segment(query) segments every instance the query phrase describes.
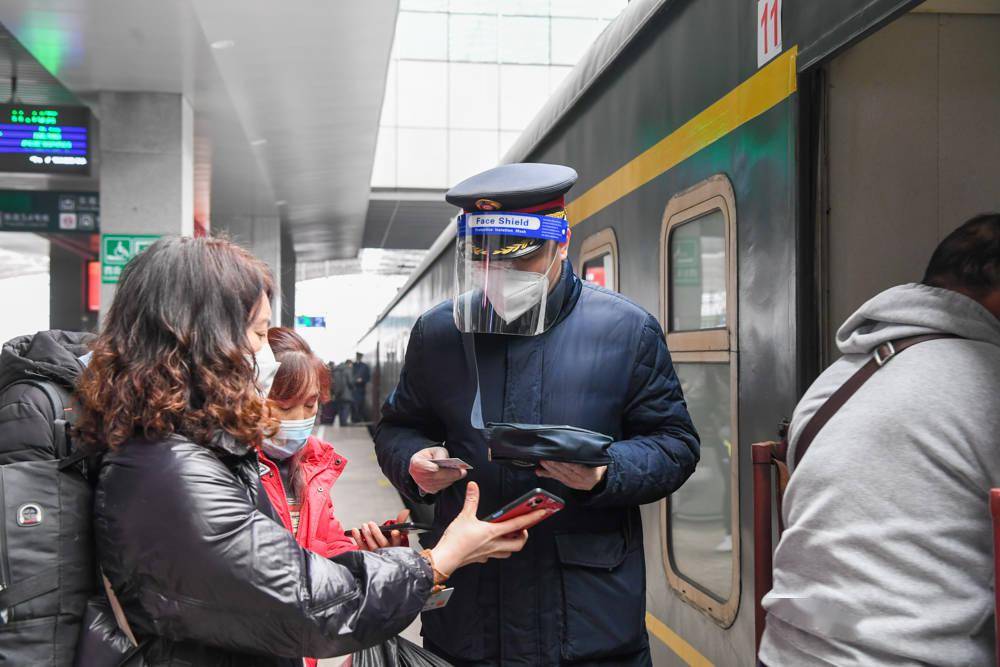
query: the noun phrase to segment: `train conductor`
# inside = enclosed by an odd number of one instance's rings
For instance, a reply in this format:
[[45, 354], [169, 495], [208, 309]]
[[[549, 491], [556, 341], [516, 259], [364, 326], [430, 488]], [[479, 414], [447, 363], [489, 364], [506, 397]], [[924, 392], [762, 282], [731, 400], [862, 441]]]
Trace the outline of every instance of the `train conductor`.
[[[640, 505], [657, 501], [678, 489], [692, 473], [699, 458], [699, 443], [657, 319], [618, 294], [580, 280], [567, 257], [571, 235], [563, 199], [578, 178], [571, 167], [543, 164], [514, 164], [496, 167], [459, 183], [446, 194], [447, 201], [465, 210], [457, 225], [455, 297], [422, 314], [412, 328], [398, 385], [385, 402], [375, 438], [379, 465], [398, 490], [414, 502], [435, 503], [434, 527], [420, 542], [431, 547], [462, 507], [466, 480], [475, 480], [481, 488], [480, 508], [489, 513], [539, 486], [564, 500], [565, 508], [533, 527], [525, 550], [509, 559], [462, 568], [447, 583], [455, 589], [447, 605], [422, 615], [424, 645], [455, 665], [651, 665], [645, 620], [645, 572]], [[460, 458], [472, 469], [437, 466], [435, 459]]]

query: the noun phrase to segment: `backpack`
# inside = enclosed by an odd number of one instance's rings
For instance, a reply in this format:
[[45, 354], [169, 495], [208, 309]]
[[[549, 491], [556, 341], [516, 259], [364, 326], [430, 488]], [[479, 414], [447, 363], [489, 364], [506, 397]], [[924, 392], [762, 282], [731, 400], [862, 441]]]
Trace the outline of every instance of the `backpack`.
[[41, 377], [15, 380], [0, 388], [0, 393], [17, 384], [33, 386], [44, 394], [52, 407], [52, 429], [55, 454], [53, 459], [16, 462], [0, 465], [0, 629], [0, 665], [72, 667], [82, 620], [88, 599], [99, 591], [92, 531], [92, 505], [93, 487], [88, 472], [86, 452], [72, 449], [69, 433], [73, 415], [69, 391], [52, 381]]

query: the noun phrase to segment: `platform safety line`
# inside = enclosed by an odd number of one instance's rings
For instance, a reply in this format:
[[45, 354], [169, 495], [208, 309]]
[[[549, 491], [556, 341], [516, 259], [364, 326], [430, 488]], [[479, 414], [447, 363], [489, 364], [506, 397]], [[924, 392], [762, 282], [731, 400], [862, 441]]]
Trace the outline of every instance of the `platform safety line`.
[[695, 667], [714, 667], [713, 663], [706, 658], [665, 624], [647, 611], [646, 618], [646, 626], [648, 630], [652, 634], [669, 648], [688, 665]]
[[570, 202], [566, 206], [567, 216], [573, 226], [577, 225], [703, 149], [734, 130], [780, 103], [797, 90], [797, 45], [792, 47], [664, 138]]

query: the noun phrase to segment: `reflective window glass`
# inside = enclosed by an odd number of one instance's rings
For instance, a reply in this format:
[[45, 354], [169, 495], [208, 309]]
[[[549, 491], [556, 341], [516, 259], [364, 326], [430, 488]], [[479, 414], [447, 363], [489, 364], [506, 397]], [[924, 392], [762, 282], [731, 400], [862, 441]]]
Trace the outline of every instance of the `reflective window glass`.
[[387, 75], [387, 79], [380, 120], [380, 125], [385, 126], [395, 126], [397, 123], [397, 69], [398, 65], [396, 61], [390, 61]]
[[447, 174], [447, 138], [445, 129], [408, 129], [400, 128], [397, 132], [397, 187], [414, 187], [443, 188], [448, 187]]
[[400, 10], [444, 11], [448, 11], [448, 0], [400, 0]]
[[397, 99], [397, 122], [400, 127], [431, 127], [442, 128], [447, 127], [448, 111], [447, 107], [448, 101], [447, 62], [427, 62], [402, 60], [398, 62]]
[[599, 17], [609, 19], [614, 18], [623, 11], [628, 4], [628, 0], [550, 0], [551, 16], [578, 17]]
[[453, 128], [491, 130], [496, 130], [499, 126], [498, 95], [499, 91], [499, 67], [495, 64], [451, 63], [449, 67], [449, 100], [448, 104], [449, 126]]
[[500, 125], [502, 130], [523, 130], [546, 101], [549, 82], [549, 67], [524, 65], [501, 65], [500, 70]]
[[537, 64], [549, 64], [549, 19], [545, 17], [502, 16], [501, 21], [499, 48], [500, 61], [506, 63]]
[[725, 328], [727, 302], [725, 217], [721, 210], [717, 210], [675, 227], [671, 233], [669, 242], [670, 272], [670, 331], [680, 331]]
[[396, 187], [396, 129], [392, 127], [380, 127], [377, 138], [371, 183], [373, 187], [387, 187], [392, 188]]
[[449, 135], [449, 158], [448, 183], [457, 183], [467, 178], [496, 165], [498, 161], [498, 145], [499, 135], [498, 131], [464, 130], [450, 130]]
[[[493, 15], [461, 14], [452, 14], [449, 21], [449, 61], [497, 63], [497, 17]], [[476, 80], [465, 80], [465, 86], [478, 89], [482, 87]]]
[[450, 0], [449, 7], [450, 11], [454, 13], [477, 13], [496, 14], [498, 6], [502, 4], [501, 0]]
[[611, 290], [616, 290], [615, 281], [615, 275], [613, 263], [613, 256], [609, 251], [603, 254], [586, 260], [583, 264], [582, 271], [584, 280], [601, 286]]
[[404, 11], [399, 14], [396, 32], [396, 45], [398, 57], [402, 59], [435, 60], [446, 60], [448, 44], [448, 14], [442, 13], [409, 12]]
[[592, 19], [552, 18], [551, 50], [552, 64], [569, 65], [575, 65], [591, 45], [605, 27], [606, 21]]
[[688, 408], [701, 439], [701, 458], [695, 471], [685, 484], [670, 496], [670, 547], [674, 565], [679, 574], [722, 601], [730, 597], [732, 585], [731, 457], [733, 442], [731, 432], [730, 363], [674, 363]]
[[548, 16], [550, 12], [550, 5], [549, 0], [503, 0], [500, 6], [503, 13], [509, 15], [536, 16]]
[[514, 144], [520, 135], [520, 131], [501, 131], [500, 136], [500, 149], [499, 154], [501, 159]]

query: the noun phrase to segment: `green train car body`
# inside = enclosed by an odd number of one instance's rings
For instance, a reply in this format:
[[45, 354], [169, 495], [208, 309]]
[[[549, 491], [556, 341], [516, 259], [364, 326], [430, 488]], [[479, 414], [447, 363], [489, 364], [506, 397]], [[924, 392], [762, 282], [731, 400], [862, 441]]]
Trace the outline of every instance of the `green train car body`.
[[[774, 438], [779, 421], [790, 416], [799, 396], [835, 354], [829, 340], [844, 314], [881, 288], [915, 275], [918, 259], [965, 213], [1000, 205], [1000, 192], [947, 195], [956, 187], [938, 181], [937, 227], [928, 221], [900, 251], [859, 249], [866, 238], [878, 246], [899, 238], [899, 223], [878, 212], [894, 197], [913, 199], [908, 188], [931, 188], [932, 175], [922, 176], [920, 146], [906, 148], [907, 104], [933, 106], [954, 98], [948, 87], [957, 75], [939, 65], [937, 93], [901, 97], [898, 110], [873, 98], [872, 85], [905, 90], [922, 83], [903, 71], [879, 74], [878, 64], [921, 60], [923, 50], [960, 49], [959, 41], [979, 40], [988, 45], [1000, 32], [1000, 18], [987, 2], [921, 3], [896, 0], [787, 1], [769, 0], [636, 0], [598, 41], [504, 159], [573, 165], [581, 178], [569, 196], [574, 266], [598, 243], [612, 246], [609, 278], [616, 289], [662, 319], [676, 364], [690, 366], [690, 390], [711, 397], [724, 389], [729, 401], [726, 424], [691, 411], [708, 441], [691, 489], [714, 489], [728, 475], [732, 499], [728, 515], [720, 499], [689, 492], [681, 508], [662, 503], [645, 507], [648, 621], [655, 664], [754, 665], [754, 576], [750, 444]], [[378, 360], [372, 400], [380, 404], [396, 383], [410, 327], [421, 313], [452, 294], [454, 225], [444, 231], [424, 262], [361, 343]], [[718, 304], [711, 293], [702, 292], [701, 316], [722, 318], [704, 330], [674, 331], [670, 301], [684, 299], [692, 270], [708, 275], [710, 260], [725, 271], [725, 295]], [[722, 264], [705, 253], [696, 258], [670, 235], [685, 222], [701, 219], [716, 206], [725, 210]], [[721, 521], [732, 526], [732, 551], [719, 561], [714, 583], [707, 586], [683, 538]], [[988, 115], [1000, 99], [994, 82], [1000, 62], [990, 51], [978, 66], [984, 73], [972, 111]], [[766, 63], [759, 63], [761, 10], [773, 21], [775, 3], [780, 9], [782, 50]], [[948, 139], [937, 131], [937, 162], [949, 151], [972, 155], [977, 140], [1000, 146], [995, 122], [985, 136]], [[868, 192], [878, 160], [886, 160], [885, 195]], [[996, 157], [976, 165], [974, 177], [996, 172]], [[939, 41], [906, 49], [914, 34]], [[895, 142], [881, 153], [862, 159], [883, 142]], [[672, 521], [693, 527], [667, 535]], [[852, 280], [839, 280], [853, 261]], [[856, 222], [838, 222], [850, 210]], [[875, 223], [855, 211], [870, 211]]]

